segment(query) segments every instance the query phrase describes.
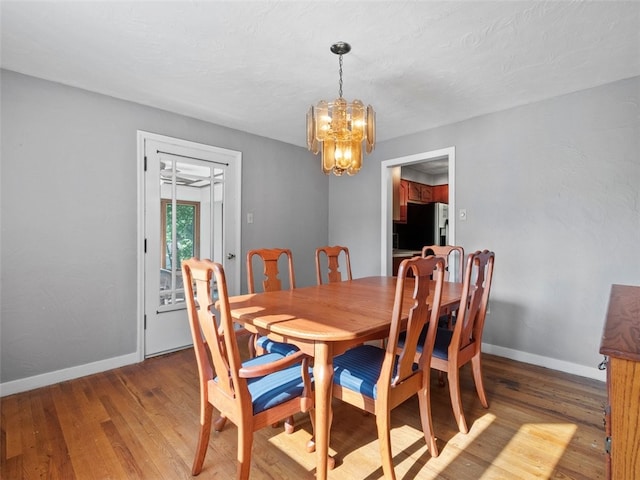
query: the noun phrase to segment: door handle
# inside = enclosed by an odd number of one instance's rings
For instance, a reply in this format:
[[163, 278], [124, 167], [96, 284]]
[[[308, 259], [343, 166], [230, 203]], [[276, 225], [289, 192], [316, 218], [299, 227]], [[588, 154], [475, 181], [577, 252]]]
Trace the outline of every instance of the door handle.
[[236, 256], [236, 255], [232, 253], [228, 253], [227, 255], [227, 259], [230, 260], [235, 258]]

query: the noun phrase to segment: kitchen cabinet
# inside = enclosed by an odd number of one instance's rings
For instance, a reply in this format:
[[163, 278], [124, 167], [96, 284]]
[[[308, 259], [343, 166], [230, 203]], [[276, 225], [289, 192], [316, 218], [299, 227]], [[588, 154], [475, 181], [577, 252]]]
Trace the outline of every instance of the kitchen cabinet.
[[432, 186], [432, 201], [434, 202], [449, 203], [449, 199], [448, 184], [438, 185]]
[[424, 203], [428, 203], [433, 201], [432, 198], [432, 187], [428, 185], [421, 185], [421, 201]]
[[401, 180], [399, 187], [399, 210], [398, 223], [407, 223], [407, 208], [409, 189], [409, 181], [405, 180]]
[[602, 338], [600, 353], [609, 357], [606, 363], [608, 404], [605, 408], [605, 443], [607, 479], [640, 479], [640, 404], [640, 286], [612, 285], [607, 315]]
[[408, 201], [418, 203], [428, 203], [432, 201], [432, 188], [431, 186], [412, 181], [408, 181]]
[[419, 202], [421, 201], [421, 191], [420, 184], [416, 182], [408, 182], [408, 201]]

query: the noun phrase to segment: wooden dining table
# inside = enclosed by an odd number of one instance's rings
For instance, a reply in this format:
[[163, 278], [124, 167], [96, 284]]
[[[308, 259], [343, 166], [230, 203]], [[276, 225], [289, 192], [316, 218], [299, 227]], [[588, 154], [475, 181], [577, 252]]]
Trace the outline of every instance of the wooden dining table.
[[[373, 276], [346, 281], [279, 291], [235, 296], [229, 299], [233, 319], [251, 332], [266, 335], [273, 340], [293, 344], [313, 358], [313, 372], [315, 388], [315, 444], [317, 460], [316, 479], [323, 480], [327, 479], [333, 375], [333, 357], [356, 345], [372, 340], [386, 338], [389, 332], [395, 295], [396, 277]], [[444, 282], [441, 307], [450, 309], [459, 305], [462, 293], [462, 283]], [[411, 302], [405, 301], [404, 306], [406, 316]]]

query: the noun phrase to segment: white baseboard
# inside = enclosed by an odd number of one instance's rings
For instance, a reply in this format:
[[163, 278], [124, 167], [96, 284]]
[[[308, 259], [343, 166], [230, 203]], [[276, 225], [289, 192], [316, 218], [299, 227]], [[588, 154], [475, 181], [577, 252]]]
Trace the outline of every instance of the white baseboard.
[[483, 343], [482, 348], [483, 352], [507, 358], [518, 361], [548, 368], [605, 382], [606, 380], [606, 371], [602, 371], [595, 367], [590, 367], [552, 358], [515, 350], [499, 346]]
[[[124, 355], [91, 363], [8, 382], [0, 384], [0, 397], [22, 392], [85, 376], [140, 362], [138, 353]], [[495, 355], [568, 373], [602, 381], [606, 381], [606, 371], [600, 371], [599, 369], [551, 358], [489, 344], [483, 344], [482, 351], [486, 353]]]
[[137, 352], [107, 359], [43, 374], [16, 380], [3, 383], [0, 384], [0, 397], [11, 395], [69, 380], [117, 368], [139, 362], [139, 356]]

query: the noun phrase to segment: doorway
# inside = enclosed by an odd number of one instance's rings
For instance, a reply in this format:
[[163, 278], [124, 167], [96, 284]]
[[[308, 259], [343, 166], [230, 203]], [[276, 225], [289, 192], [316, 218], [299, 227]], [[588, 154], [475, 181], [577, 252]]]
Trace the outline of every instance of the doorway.
[[140, 285], [138, 295], [141, 312], [139, 349], [141, 359], [174, 351], [190, 346], [192, 341], [187, 314], [181, 267], [181, 261], [191, 257], [208, 258], [224, 265], [231, 295], [240, 293], [240, 262], [235, 258], [240, 249], [241, 153], [216, 147], [138, 131], [140, 174], [139, 231], [142, 237], [139, 267]]
[[392, 256], [393, 244], [392, 240], [393, 208], [393, 178], [396, 167], [409, 166], [434, 161], [440, 161], [446, 158], [448, 162], [448, 197], [449, 223], [448, 240], [449, 244], [455, 245], [455, 146], [391, 159], [381, 162], [381, 274], [387, 276], [392, 274]]

